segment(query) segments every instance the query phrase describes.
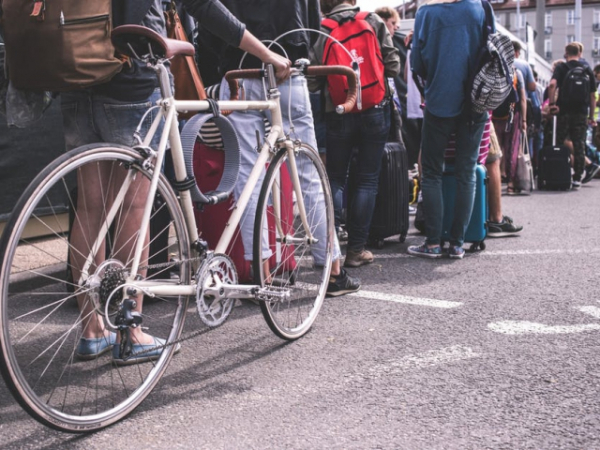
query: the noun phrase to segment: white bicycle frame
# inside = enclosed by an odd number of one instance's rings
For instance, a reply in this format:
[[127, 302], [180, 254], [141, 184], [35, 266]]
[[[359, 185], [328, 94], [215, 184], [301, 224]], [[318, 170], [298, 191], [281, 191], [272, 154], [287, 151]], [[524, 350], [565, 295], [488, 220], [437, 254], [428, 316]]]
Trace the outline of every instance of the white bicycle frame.
[[[266, 164], [275, 153], [275, 149], [286, 148], [288, 152], [290, 175], [301, 219], [310, 241], [315, 241], [310, 233], [295, 160], [294, 143], [284, 135], [279, 92], [272, 67], [267, 69], [269, 89], [269, 99], [262, 101], [218, 101], [219, 108], [226, 111], [269, 110], [272, 116], [272, 128], [261, 148], [258, 158], [239, 198], [235, 204], [230, 218], [214, 251], [216, 253], [225, 253], [231, 241], [252, 193]], [[139, 232], [141, 237], [148, 232], [153, 203], [168, 143], [170, 145], [176, 181], [186, 181], [187, 175], [177, 117], [177, 112], [201, 112], [210, 110], [210, 104], [207, 100], [191, 101], [180, 101], [174, 99], [167, 70], [161, 61], [156, 66], [160, 82], [161, 98], [157, 103], [160, 109], [142, 143], [142, 147], [148, 148], [164, 118], [164, 125], [157, 151], [148, 158], [154, 159], [154, 169]], [[165, 281], [136, 280], [146, 240], [139, 238], [136, 244], [130, 272], [124, 290], [136, 286], [149, 296], [165, 296], [196, 295], [197, 284], [179, 285]], [[120, 189], [82, 269], [79, 285], [83, 285], [89, 276], [89, 271], [101, 246], [133, 180], [134, 173], [129, 173]], [[185, 220], [190, 243], [196, 242], [199, 238], [196, 226], [191, 195], [189, 190], [179, 191], [180, 203]], [[227, 292], [238, 292], [237, 298], [252, 297], [247, 293], [256, 287], [245, 285], [227, 285]], [[279, 218], [279, 195], [274, 191], [273, 202], [277, 219]], [[278, 231], [282, 236], [281, 223], [278, 219], [276, 226]]]

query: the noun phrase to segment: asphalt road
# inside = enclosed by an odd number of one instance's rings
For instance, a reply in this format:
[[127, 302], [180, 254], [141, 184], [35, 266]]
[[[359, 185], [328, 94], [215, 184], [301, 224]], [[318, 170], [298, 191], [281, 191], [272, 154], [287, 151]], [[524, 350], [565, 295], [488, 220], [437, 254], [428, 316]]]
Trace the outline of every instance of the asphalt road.
[[[412, 231], [404, 245], [391, 238], [371, 266], [351, 270], [365, 282], [360, 294], [327, 300], [312, 331], [298, 342], [286, 343], [274, 336], [265, 324], [258, 307], [250, 304], [236, 308], [226, 325], [187, 342], [156, 389], [129, 418], [107, 429], [90, 435], [76, 436], [52, 431], [36, 423], [19, 408], [0, 380], [0, 448], [106, 448], [306, 449], [600, 449], [600, 345], [600, 263], [600, 181], [595, 180], [575, 193], [536, 193], [529, 197], [503, 197], [505, 213], [526, 227], [520, 237], [488, 240], [486, 251], [469, 255], [462, 261], [416, 259], [405, 254], [406, 247], [423, 239]], [[190, 333], [199, 322], [192, 309], [185, 326]]]

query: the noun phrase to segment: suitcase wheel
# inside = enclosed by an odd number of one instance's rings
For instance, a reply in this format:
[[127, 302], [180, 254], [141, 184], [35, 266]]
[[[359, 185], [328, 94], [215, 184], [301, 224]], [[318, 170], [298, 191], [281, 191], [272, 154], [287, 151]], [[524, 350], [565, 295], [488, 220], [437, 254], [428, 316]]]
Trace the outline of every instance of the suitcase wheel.
[[382, 249], [384, 246], [384, 239], [374, 239], [372, 243], [373, 246], [378, 249]]
[[406, 239], [406, 234], [401, 234], [399, 237], [399, 241], [400, 243], [404, 243]]
[[476, 242], [471, 245], [469, 249], [470, 252], [475, 252], [479, 250], [481, 250], [481, 251], [485, 250], [486, 246], [485, 242], [481, 241], [483, 242]]

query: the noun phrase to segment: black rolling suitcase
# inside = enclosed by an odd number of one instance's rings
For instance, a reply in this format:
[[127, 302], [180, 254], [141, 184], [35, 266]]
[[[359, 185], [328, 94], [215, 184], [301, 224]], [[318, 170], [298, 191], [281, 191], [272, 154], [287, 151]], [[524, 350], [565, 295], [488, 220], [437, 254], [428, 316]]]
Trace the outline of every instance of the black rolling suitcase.
[[385, 147], [379, 181], [378, 192], [369, 234], [369, 244], [382, 249], [385, 238], [399, 234], [399, 241], [404, 243], [409, 227], [409, 196], [408, 163], [407, 152], [402, 142], [388, 142]]
[[[409, 202], [408, 155], [400, 134], [401, 124], [401, 118], [392, 104], [390, 134], [383, 153], [377, 196], [369, 233], [369, 245], [379, 248], [383, 247], [384, 239], [391, 236], [399, 235], [400, 242], [404, 242], [409, 228]], [[355, 175], [356, 161], [353, 157], [351, 164], [347, 187], [348, 201], [352, 198]]]
[[384, 149], [377, 196], [369, 234], [369, 244], [378, 248], [383, 248], [384, 239], [398, 234], [400, 242], [404, 242], [409, 228], [409, 199], [408, 158], [407, 151], [401, 136], [401, 120], [398, 112], [392, 103], [391, 108], [391, 123], [389, 137]]
[[549, 190], [567, 190], [571, 188], [571, 177], [570, 150], [562, 143], [556, 144], [556, 125], [557, 119], [554, 115], [553, 122], [552, 145], [546, 145], [540, 150], [538, 170], [538, 189]]

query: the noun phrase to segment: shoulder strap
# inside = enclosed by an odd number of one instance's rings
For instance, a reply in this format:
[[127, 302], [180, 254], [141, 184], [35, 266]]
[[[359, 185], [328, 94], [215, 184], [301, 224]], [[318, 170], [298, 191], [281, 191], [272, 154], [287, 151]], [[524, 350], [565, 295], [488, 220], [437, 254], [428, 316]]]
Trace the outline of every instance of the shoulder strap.
[[327, 29], [331, 31], [330, 32], [334, 30], [335, 28], [339, 27], [339, 23], [333, 19], [327, 18], [326, 18], [321, 21], [321, 25]]
[[490, 4], [487, 0], [481, 0], [482, 6], [484, 10], [485, 14], [484, 31], [484, 40], [487, 41], [487, 37], [492, 33], [494, 20], [493, 10]]

